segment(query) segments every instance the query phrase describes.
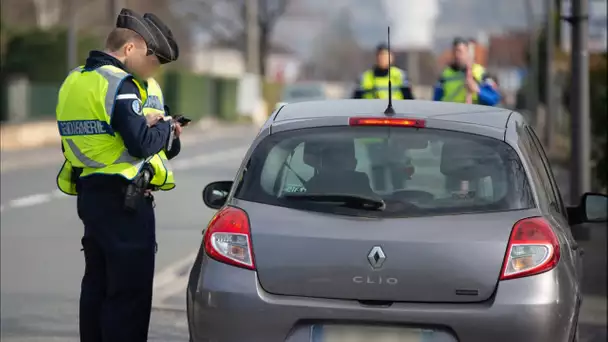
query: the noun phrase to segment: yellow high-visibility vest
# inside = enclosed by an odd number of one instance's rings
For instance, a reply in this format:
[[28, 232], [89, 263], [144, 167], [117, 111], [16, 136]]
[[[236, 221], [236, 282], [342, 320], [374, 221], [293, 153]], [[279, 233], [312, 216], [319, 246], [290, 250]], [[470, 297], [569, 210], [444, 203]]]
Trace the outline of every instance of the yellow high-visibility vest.
[[[162, 91], [158, 83], [155, 79], [151, 78], [147, 80], [148, 85], [147, 90], [147, 99], [143, 106], [143, 114], [147, 116], [157, 114], [166, 115], [164, 107], [164, 99]], [[166, 178], [164, 185], [158, 187], [161, 190], [167, 191], [175, 188], [174, 175], [164, 149], [151, 159], [152, 166], [159, 166], [163, 165], [166, 170]], [[155, 172], [156, 174], [156, 167]]]
[[[363, 98], [366, 99], [388, 99], [389, 95], [389, 76], [379, 77], [375, 76], [373, 70], [368, 70], [362, 75], [361, 80], [360, 89], [364, 91]], [[396, 67], [391, 67], [390, 72], [390, 76], [392, 92], [392, 99], [399, 100], [403, 99], [403, 95], [400, 89], [403, 85], [403, 74], [402, 70]]]
[[[82, 169], [81, 178], [96, 174], [119, 175], [128, 180], [134, 179], [146, 162], [150, 162], [155, 172], [150, 182], [154, 186], [161, 187], [165, 185], [168, 177], [166, 168], [159, 157], [156, 162], [154, 156], [147, 159], [142, 159], [134, 157], [129, 154], [119, 133], [113, 130], [110, 123], [116, 95], [118, 89], [124, 80], [133, 76], [118, 67], [106, 65], [92, 70], [87, 70], [82, 67], [74, 69], [68, 76], [60, 88], [56, 110], [56, 116], [64, 152], [65, 161], [58, 174], [57, 181], [58, 188], [63, 192], [70, 195], [77, 195], [76, 186], [72, 171], [74, 167]], [[143, 103], [147, 98], [147, 90], [136, 81]]]
[[[443, 96], [441, 101], [450, 102], [465, 103], [467, 94], [466, 83], [466, 74], [462, 71], [457, 71], [449, 67], [443, 70], [441, 77], [443, 81]], [[472, 76], [478, 83], [482, 83], [482, 78], [485, 72], [485, 68], [478, 64], [473, 64], [472, 69]], [[472, 94], [472, 99], [473, 103], [478, 103], [478, 94]]]

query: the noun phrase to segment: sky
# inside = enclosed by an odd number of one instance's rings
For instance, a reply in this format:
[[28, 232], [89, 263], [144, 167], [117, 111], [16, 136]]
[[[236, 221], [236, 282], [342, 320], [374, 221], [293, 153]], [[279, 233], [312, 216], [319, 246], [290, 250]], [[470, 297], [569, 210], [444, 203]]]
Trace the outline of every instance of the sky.
[[435, 21], [438, 15], [439, 7], [439, 0], [383, 0], [385, 11], [391, 26], [391, 45], [397, 48], [433, 48], [434, 42]]

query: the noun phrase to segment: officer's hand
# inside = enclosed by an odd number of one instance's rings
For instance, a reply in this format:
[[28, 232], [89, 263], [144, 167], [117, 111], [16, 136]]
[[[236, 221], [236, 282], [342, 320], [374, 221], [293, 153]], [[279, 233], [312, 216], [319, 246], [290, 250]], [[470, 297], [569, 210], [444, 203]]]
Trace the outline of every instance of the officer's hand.
[[180, 123], [176, 122], [175, 125], [174, 138], [178, 138], [179, 137], [181, 133], [183, 128], [182, 127]]
[[160, 114], [152, 114], [146, 116], [146, 119], [148, 127], [152, 127], [153, 126], [164, 117]]
[[475, 80], [468, 80], [467, 82], [467, 86], [468, 90], [475, 94], [479, 93], [480, 89], [479, 86]]

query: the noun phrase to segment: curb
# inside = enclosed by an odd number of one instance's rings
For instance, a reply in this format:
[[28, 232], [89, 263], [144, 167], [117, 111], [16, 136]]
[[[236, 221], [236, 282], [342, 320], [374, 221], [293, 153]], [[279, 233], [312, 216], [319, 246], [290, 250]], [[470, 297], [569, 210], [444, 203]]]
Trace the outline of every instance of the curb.
[[[2, 124], [0, 127], [0, 151], [14, 151], [38, 148], [53, 145], [59, 145], [61, 140], [58, 131], [56, 121], [43, 121], [17, 124]], [[203, 118], [191, 126], [198, 131], [209, 131], [225, 124], [216, 118]]]
[[45, 121], [39, 122], [17, 124], [3, 124], [0, 128], [0, 151], [8, 151], [32, 148], [40, 147], [53, 144], [59, 144], [60, 140], [60, 137], [58, 133], [57, 123], [54, 121]]

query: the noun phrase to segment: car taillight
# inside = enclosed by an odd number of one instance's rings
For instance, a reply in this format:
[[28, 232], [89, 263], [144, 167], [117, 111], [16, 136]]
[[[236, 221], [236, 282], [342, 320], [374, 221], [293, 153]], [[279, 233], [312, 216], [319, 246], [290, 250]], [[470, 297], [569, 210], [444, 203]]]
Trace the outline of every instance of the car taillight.
[[212, 258], [221, 262], [248, 269], [254, 270], [255, 266], [252, 253], [250, 228], [248, 216], [243, 210], [233, 207], [227, 206], [217, 212], [210, 222], [205, 232], [203, 240], [206, 253]]
[[560, 257], [560, 252], [559, 243], [556, 235], [547, 221], [540, 217], [533, 217], [520, 220], [514, 225], [507, 248], [507, 252], [502, 269], [500, 280], [505, 280], [534, 275], [551, 270], [557, 265]]
[[397, 126], [406, 127], [425, 128], [425, 121], [420, 119], [400, 118], [380, 118], [351, 117], [349, 120], [349, 126]]

